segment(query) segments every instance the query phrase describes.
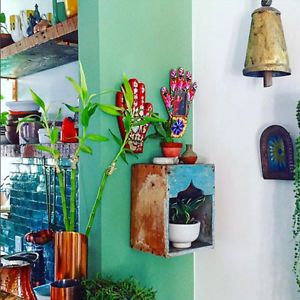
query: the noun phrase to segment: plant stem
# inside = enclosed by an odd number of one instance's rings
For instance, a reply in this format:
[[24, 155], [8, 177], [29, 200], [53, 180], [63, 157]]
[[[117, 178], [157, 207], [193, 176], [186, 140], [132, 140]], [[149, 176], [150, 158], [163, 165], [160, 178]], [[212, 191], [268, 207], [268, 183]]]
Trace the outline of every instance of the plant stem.
[[68, 217], [67, 208], [66, 196], [65, 191], [65, 187], [63, 177], [63, 175], [60, 169], [58, 168], [57, 170], [59, 182], [60, 191], [61, 193], [62, 203], [63, 215], [64, 223], [66, 231], [70, 231], [69, 221]]
[[94, 220], [96, 213], [97, 210], [102, 201], [103, 192], [107, 181], [108, 177], [112, 175], [116, 165], [118, 159], [122, 153], [123, 152], [128, 140], [129, 134], [131, 130], [132, 126], [130, 128], [126, 134], [122, 144], [120, 147], [118, 152], [114, 158], [109, 166], [104, 170], [101, 181], [93, 207], [89, 217], [88, 223], [87, 225], [85, 235], [89, 236]]
[[77, 168], [72, 166], [71, 171], [71, 187], [70, 206], [70, 231], [74, 231], [75, 229], [75, 213], [76, 195], [76, 178]]

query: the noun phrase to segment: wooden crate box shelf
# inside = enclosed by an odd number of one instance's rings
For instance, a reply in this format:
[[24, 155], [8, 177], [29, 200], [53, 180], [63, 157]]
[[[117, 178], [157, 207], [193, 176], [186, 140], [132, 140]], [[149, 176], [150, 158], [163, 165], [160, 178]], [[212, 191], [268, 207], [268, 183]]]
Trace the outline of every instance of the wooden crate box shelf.
[[[159, 256], [169, 257], [181, 255], [193, 252], [200, 248], [213, 246], [214, 228], [214, 165], [205, 164], [187, 165], [165, 165], [143, 164], [137, 164], [132, 166], [131, 199], [131, 246], [135, 249], [152, 253]], [[205, 199], [195, 212], [194, 216], [196, 220], [200, 221], [201, 225], [200, 233], [196, 241], [192, 243], [191, 248], [185, 249], [177, 249], [171, 246], [169, 242], [168, 229], [169, 225], [169, 206], [172, 201], [193, 195], [198, 192], [205, 194]]]

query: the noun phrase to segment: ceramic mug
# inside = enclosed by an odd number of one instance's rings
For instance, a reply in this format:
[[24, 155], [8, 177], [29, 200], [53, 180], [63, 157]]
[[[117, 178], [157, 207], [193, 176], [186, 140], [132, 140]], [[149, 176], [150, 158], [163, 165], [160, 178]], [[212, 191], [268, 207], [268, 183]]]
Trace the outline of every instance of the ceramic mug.
[[41, 125], [37, 123], [24, 123], [20, 126], [19, 133], [19, 144], [25, 144], [29, 143], [30, 144], [37, 144], [39, 143], [38, 132], [39, 128], [40, 130]]
[[21, 19], [19, 15], [11, 15], [10, 18], [10, 26], [11, 36], [14, 42], [17, 42], [23, 39], [24, 37], [23, 32], [22, 34], [21, 23]]

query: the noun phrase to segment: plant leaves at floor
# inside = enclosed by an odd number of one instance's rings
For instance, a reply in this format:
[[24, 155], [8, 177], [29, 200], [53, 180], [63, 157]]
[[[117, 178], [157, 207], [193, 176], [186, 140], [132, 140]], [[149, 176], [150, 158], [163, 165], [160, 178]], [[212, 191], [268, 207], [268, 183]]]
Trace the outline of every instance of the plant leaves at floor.
[[126, 279], [122, 281], [115, 281], [109, 278], [102, 278], [98, 276], [95, 280], [87, 280], [83, 282], [83, 284], [86, 296], [85, 300], [155, 300], [156, 291], [151, 288], [147, 288], [140, 286], [138, 282], [133, 278]]

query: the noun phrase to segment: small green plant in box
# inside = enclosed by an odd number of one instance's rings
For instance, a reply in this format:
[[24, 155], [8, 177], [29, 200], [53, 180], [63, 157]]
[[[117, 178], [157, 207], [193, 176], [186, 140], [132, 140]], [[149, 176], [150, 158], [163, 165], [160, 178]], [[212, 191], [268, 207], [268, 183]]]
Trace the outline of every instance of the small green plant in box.
[[179, 199], [174, 202], [170, 203], [169, 212], [169, 239], [172, 243], [173, 247], [178, 248], [190, 248], [193, 242], [198, 238], [200, 230], [200, 222], [196, 220], [193, 216], [196, 211], [205, 199], [204, 195], [196, 198], [189, 198]]
[[196, 222], [193, 216], [193, 214], [198, 208], [205, 199], [205, 195], [201, 197], [196, 199], [191, 198], [187, 198], [180, 200], [177, 201], [171, 204], [170, 205], [169, 221], [174, 224], [193, 224]]

